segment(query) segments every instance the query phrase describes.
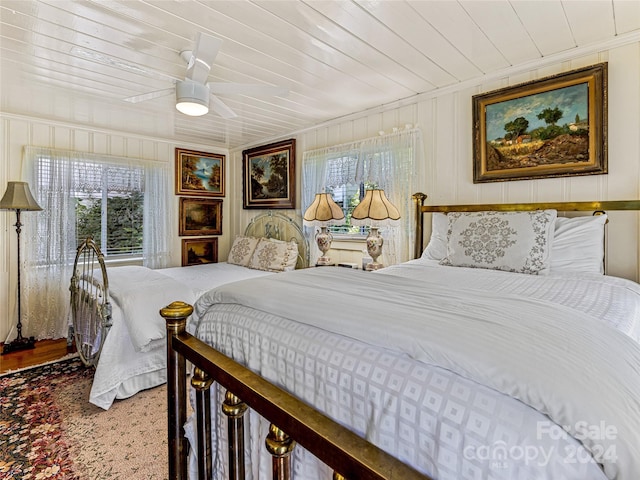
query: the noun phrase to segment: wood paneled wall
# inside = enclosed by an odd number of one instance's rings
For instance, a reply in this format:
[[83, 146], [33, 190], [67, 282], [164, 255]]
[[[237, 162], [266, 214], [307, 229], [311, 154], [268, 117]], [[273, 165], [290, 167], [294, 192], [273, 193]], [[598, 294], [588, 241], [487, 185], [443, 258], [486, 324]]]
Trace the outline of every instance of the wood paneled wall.
[[[170, 167], [170, 171], [174, 173], [174, 153], [175, 147], [189, 148], [217, 153], [227, 154], [227, 151], [200, 145], [179, 145], [163, 139], [115, 131], [100, 130], [8, 114], [0, 114], [0, 187], [4, 188], [7, 181], [23, 179], [22, 164], [23, 146], [30, 145], [158, 161], [167, 163]], [[11, 332], [17, 320], [17, 244], [14, 212], [0, 212], [0, 342], [4, 342], [7, 336], [11, 333], [11, 340], [15, 335], [15, 331]], [[172, 180], [170, 192], [173, 198], [171, 215], [173, 220], [171, 227], [167, 232], [172, 242], [172, 266], [179, 266], [181, 262], [181, 240], [178, 236], [178, 197], [173, 195], [174, 189]], [[34, 335], [23, 317], [23, 335]], [[223, 221], [229, 218], [228, 212], [223, 212]], [[229, 247], [222, 242], [221, 249], [227, 251]], [[223, 223], [223, 232], [229, 229]], [[67, 282], [71, 279], [61, 279], [61, 282]], [[228, 201], [222, 205], [226, 208]]]
[[[465, 87], [455, 91], [400, 101], [398, 105], [372, 112], [367, 112], [304, 131], [296, 135], [298, 161], [300, 165], [303, 151], [352, 141], [378, 135], [381, 130], [389, 132], [395, 127], [402, 128], [407, 124], [416, 124], [422, 129], [424, 142], [424, 156], [420, 169], [420, 190], [428, 194], [428, 203], [435, 204], [610, 200], [640, 199], [640, 43], [632, 43], [621, 47], [579, 57], [549, 66], [534, 68], [524, 73]], [[472, 96], [477, 94], [594, 64], [608, 61], [608, 96], [609, 174], [602, 175], [482, 184], [472, 184]], [[640, 215], [636, 213], [613, 213], [608, 228], [607, 260], [609, 273], [638, 281], [640, 277], [639, 255]], [[242, 209], [242, 193], [238, 191], [233, 203], [233, 232], [237, 234], [256, 212]], [[357, 248], [351, 255], [331, 255], [345, 261], [359, 262], [361, 255]], [[242, 161], [241, 151], [232, 151], [230, 155], [235, 168], [240, 168]], [[236, 171], [233, 185], [241, 185], [241, 172]], [[298, 186], [302, 168], [298, 168]], [[300, 206], [294, 214], [300, 217]]]
[[[444, 92], [402, 100], [376, 110], [356, 114], [284, 137], [297, 139], [297, 210], [282, 212], [300, 220], [301, 159], [303, 151], [375, 136], [379, 132], [416, 124], [422, 129], [424, 141], [424, 157], [420, 165], [420, 189], [429, 195], [428, 202], [433, 204], [464, 203], [613, 200], [640, 198], [640, 42], [544, 66], [533, 67], [527, 72]], [[605, 61], [609, 62], [609, 130], [609, 174], [604, 175], [496, 183], [477, 185], [472, 183], [471, 100], [472, 95]], [[219, 245], [219, 260], [226, 259], [233, 236], [242, 232], [248, 221], [260, 211], [242, 209], [242, 149], [226, 152], [203, 145], [177, 145], [159, 138], [139, 136], [122, 132], [102, 131], [0, 113], [0, 185], [21, 178], [22, 147], [27, 144], [143, 158], [173, 163], [175, 146], [228, 154], [227, 183], [223, 212], [223, 233]], [[636, 213], [615, 213], [608, 228], [609, 240], [607, 248], [608, 272], [638, 281], [640, 277], [639, 255], [640, 215]], [[15, 322], [16, 245], [13, 212], [0, 212], [0, 341], [6, 337]], [[172, 265], [180, 265], [180, 239], [177, 235], [178, 200], [175, 196], [172, 215], [175, 220], [168, 234], [172, 239], [173, 252]], [[359, 262], [360, 248], [353, 253], [339, 256], [340, 260]], [[270, 143], [280, 138], [264, 141]]]

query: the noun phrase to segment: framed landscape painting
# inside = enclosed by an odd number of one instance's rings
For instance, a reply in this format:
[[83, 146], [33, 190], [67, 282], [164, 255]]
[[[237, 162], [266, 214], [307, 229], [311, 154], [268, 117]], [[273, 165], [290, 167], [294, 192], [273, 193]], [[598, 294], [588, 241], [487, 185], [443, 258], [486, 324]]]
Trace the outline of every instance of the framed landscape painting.
[[473, 163], [473, 179], [474, 183], [607, 173], [607, 63], [596, 65], [479, 95], [473, 96], [473, 128], [474, 140]]
[[218, 262], [218, 237], [213, 237], [211, 238], [185, 239], [182, 240], [182, 266], [188, 266], [205, 264]]
[[176, 182], [176, 195], [206, 196], [213, 197], [223, 197], [225, 193], [224, 183], [225, 155], [218, 154], [175, 148], [175, 158], [176, 170], [175, 174]]
[[243, 208], [248, 209], [254, 208], [275, 209], [295, 209], [295, 138], [285, 141], [258, 147], [243, 151]]
[[179, 236], [198, 235], [222, 235], [222, 199], [180, 197], [179, 219]]

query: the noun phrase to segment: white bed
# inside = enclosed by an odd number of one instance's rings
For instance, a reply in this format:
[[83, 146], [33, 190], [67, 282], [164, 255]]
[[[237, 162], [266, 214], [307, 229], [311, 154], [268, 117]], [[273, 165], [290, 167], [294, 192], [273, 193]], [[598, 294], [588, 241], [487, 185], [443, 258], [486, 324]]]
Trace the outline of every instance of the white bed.
[[[554, 215], [552, 226], [557, 224], [555, 254], [549, 248], [538, 276], [484, 268], [442, 265], [437, 251], [437, 228], [422, 258], [373, 273], [339, 268], [313, 269], [282, 274], [270, 281], [256, 279], [217, 288], [199, 297], [193, 315], [199, 338], [416, 469], [436, 479], [494, 479], [635, 480], [640, 474], [640, 284], [601, 273], [604, 218], [556, 222]], [[262, 447], [269, 423], [252, 412], [249, 418], [251, 461], [246, 467], [253, 480], [271, 478], [271, 457]], [[330, 479], [333, 472], [299, 447], [293, 451], [293, 479]], [[224, 478], [228, 471], [225, 444], [227, 423], [213, 406], [214, 478]], [[187, 423], [188, 440], [195, 446], [194, 418]], [[584, 238], [595, 224], [600, 234], [587, 245]], [[568, 225], [576, 227], [568, 237], [561, 234]], [[445, 254], [455, 262], [446, 240]], [[569, 247], [578, 239], [582, 250]], [[191, 456], [191, 478], [196, 460]]]
[[[73, 309], [75, 339], [77, 345], [86, 344], [81, 354], [86, 363], [96, 367], [89, 402], [108, 410], [114, 400], [127, 398], [142, 390], [166, 383], [166, 326], [158, 311], [167, 304], [178, 299], [193, 303], [205, 292], [217, 286], [246, 279], [270, 276], [280, 270], [288, 270], [305, 266], [308, 261], [308, 249], [298, 226], [288, 217], [270, 212], [255, 217], [246, 229], [244, 235], [235, 237], [230, 256], [240, 251], [234, 263], [225, 262], [154, 270], [139, 266], [125, 266], [109, 268], [105, 283], [106, 268], [99, 269], [93, 254], [85, 261], [76, 261], [75, 274], [72, 280], [72, 292], [76, 290], [76, 296], [72, 295], [72, 302], [77, 301], [80, 306]], [[255, 248], [259, 245], [277, 246], [283, 253], [273, 258], [273, 265], [260, 264], [260, 259], [241, 254], [243, 242], [249, 242]], [[100, 317], [97, 313], [108, 309], [106, 328], [94, 320]], [[95, 297], [103, 298], [105, 289], [108, 293], [105, 310], [96, 305]], [[80, 247], [78, 255], [83, 257], [86, 249]], [[102, 256], [98, 249], [95, 258]]]
[[[224, 262], [211, 264], [153, 270], [142, 267], [119, 267], [110, 269], [109, 274], [112, 314], [111, 319], [112, 325], [102, 347], [93, 380], [89, 401], [105, 410], [110, 408], [114, 400], [127, 398], [142, 390], [166, 383], [166, 363], [165, 324], [157, 312], [169, 302], [182, 297], [194, 301], [204, 292], [219, 285], [244, 279], [274, 274]], [[143, 339], [135, 345], [130, 330], [136, 326], [140, 327], [138, 339]], [[134, 300], [133, 308], [120, 307], [129, 299]], [[144, 285], [138, 282], [147, 279]], [[154, 289], [148, 287], [155, 282]], [[165, 288], [159, 289], [160, 284]]]

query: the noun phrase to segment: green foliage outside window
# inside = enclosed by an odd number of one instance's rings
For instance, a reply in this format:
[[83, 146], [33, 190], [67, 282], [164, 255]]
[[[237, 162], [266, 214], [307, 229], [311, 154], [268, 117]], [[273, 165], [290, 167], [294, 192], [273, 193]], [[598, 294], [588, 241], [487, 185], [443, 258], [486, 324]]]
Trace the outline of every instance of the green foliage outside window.
[[345, 217], [345, 221], [343, 225], [330, 226], [329, 231], [334, 234], [353, 235], [367, 235], [370, 229], [369, 227], [357, 226], [351, 224], [352, 213], [364, 196], [366, 190], [370, 189], [377, 188], [376, 184], [364, 182], [357, 185], [344, 185], [334, 189], [327, 188], [327, 192], [332, 194], [334, 200], [343, 210]]
[[[101, 198], [76, 198], [76, 224], [78, 245], [87, 237], [91, 235], [106, 255], [131, 254], [142, 254], [143, 230], [143, 194], [139, 192], [133, 192], [125, 195], [113, 196], [107, 198], [106, 212], [103, 211]], [[102, 237], [103, 231], [106, 231], [106, 242]]]

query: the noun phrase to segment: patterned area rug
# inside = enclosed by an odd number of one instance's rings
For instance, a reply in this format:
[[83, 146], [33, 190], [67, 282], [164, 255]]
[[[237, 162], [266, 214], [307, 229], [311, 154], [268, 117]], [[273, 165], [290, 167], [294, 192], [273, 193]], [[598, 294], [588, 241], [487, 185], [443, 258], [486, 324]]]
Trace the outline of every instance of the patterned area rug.
[[33, 479], [76, 479], [80, 480], [111, 479], [164, 479], [168, 478], [167, 449], [166, 390], [164, 386], [141, 392], [129, 399], [118, 401], [107, 411], [88, 403], [93, 370], [85, 368], [79, 359], [75, 358], [5, 375], [0, 377], [0, 478]]

